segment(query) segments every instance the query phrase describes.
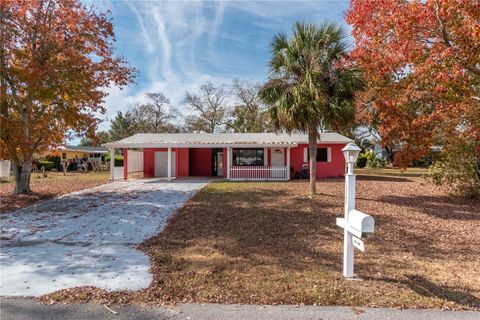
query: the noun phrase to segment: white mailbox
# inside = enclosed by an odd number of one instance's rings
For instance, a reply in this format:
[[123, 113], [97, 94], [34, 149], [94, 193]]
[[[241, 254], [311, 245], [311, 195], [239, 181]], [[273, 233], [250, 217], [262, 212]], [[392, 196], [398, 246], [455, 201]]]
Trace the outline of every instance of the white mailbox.
[[374, 221], [373, 217], [360, 211], [356, 210], [350, 210], [348, 216], [348, 225], [357, 232], [353, 232], [359, 237], [366, 237], [374, 232]]

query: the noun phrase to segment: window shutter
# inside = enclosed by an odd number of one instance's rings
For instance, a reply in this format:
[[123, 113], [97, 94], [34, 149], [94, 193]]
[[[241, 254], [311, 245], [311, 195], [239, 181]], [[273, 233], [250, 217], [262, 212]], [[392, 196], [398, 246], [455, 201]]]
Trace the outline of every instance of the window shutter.
[[264, 150], [264, 166], [268, 166], [268, 160], [269, 162], [268, 155], [268, 148], [265, 147]]
[[303, 154], [303, 161], [304, 163], [308, 163], [308, 149], [306, 146], [303, 151], [304, 151]]
[[331, 149], [329, 146], [327, 149], [327, 162], [330, 162], [328, 163], [332, 162], [331, 155]]

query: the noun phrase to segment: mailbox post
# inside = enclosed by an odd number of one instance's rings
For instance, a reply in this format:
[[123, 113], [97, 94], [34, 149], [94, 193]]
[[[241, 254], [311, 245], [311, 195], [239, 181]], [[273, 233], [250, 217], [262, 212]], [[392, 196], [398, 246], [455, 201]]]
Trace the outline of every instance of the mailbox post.
[[344, 277], [350, 278], [354, 276], [353, 269], [354, 271], [354, 258], [353, 237], [352, 233], [348, 231], [349, 221], [349, 212], [355, 209], [355, 183], [356, 181], [354, 171], [354, 165], [361, 149], [353, 143], [350, 143], [342, 149], [347, 165], [347, 172], [345, 176], [345, 199], [344, 222], [344, 232], [343, 273]]
[[364, 252], [365, 248], [362, 238], [374, 232], [374, 219], [369, 215], [355, 209], [355, 182], [354, 165], [361, 149], [353, 143], [349, 143], [342, 150], [344, 154], [347, 165], [347, 172], [345, 175], [345, 197], [344, 218], [337, 218], [337, 225], [344, 229], [343, 276], [349, 278], [354, 278], [354, 246]]

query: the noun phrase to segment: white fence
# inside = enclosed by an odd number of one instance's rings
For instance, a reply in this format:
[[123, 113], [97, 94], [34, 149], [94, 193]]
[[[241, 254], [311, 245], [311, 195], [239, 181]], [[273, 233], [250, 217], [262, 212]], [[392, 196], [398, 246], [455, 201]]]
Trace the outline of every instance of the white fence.
[[0, 160], [0, 180], [8, 180], [9, 176], [10, 178], [11, 164], [9, 160]]
[[113, 181], [118, 180], [123, 180], [124, 178], [124, 167], [114, 167], [113, 170]]
[[141, 151], [127, 150], [127, 172], [130, 173], [139, 172], [143, 172], [144, 166], [144, 155], [143, 151]]
[[288, 180], [288, 166], [232, 166], [230, 170], [230, 180], [235, 181], [281, 181]]

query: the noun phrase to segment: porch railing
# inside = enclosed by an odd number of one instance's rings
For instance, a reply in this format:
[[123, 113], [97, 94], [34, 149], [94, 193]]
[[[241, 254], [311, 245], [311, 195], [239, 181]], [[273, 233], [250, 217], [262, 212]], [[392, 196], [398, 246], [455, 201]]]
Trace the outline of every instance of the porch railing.
[[232, 166], [230, 172], [230, 180], [235, 181], [279, 181], [288, 180], [288, 170], [287, 166]]

